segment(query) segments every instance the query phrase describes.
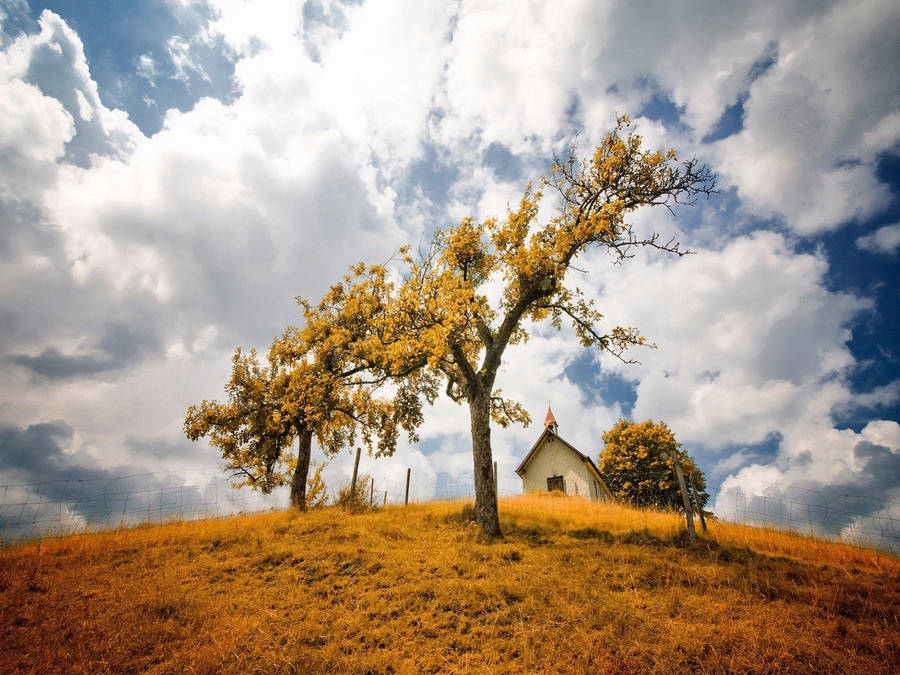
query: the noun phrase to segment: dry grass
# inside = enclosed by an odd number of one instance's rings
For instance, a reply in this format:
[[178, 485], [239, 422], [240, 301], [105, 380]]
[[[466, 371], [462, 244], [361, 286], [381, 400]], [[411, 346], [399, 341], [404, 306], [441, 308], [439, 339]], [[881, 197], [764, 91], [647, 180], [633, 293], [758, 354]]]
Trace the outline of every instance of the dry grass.
[[714, 523], [705, 542], [687, 547], [678, 517], [571, 499], [533, 496], [501, 501], [505, 540], [487, 541], [464, 515], [463, 502], [394, 507], [355, 516], [333, 508], [307, 514], [281, 512], [210, 521], [178, 523], [38, 542], [0, 552], [0, 669], [4, 672], [469, 672], [897, 672], [900, 655], [900, 560], [889, 555], [771, 531]]

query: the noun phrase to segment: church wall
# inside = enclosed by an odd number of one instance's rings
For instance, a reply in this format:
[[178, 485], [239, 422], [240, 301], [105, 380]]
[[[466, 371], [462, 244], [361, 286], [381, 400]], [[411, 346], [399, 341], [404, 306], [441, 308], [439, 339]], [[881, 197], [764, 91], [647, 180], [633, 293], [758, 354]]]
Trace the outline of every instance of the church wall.
[[542, 441], [525, 470], [523, 481], [523, 490], [525, 494], [538, 491], [547, 492], [547, 479], [554, 476], [562, 476], [565, 480], [565, 492], [569, 495], [576, 495], [589, 498], [595, 498], [595, 492], [593, 487], [594, 479], [586, 465], [574, 452], [558, 439], [549, 440], [553, 437], [547, 437]]

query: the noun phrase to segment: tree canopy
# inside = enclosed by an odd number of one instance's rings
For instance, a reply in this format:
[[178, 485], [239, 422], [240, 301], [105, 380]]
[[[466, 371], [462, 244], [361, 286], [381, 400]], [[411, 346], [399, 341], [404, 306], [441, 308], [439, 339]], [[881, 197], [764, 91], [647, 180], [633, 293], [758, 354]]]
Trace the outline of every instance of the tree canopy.
[[[632, 256], [639, 247], [649, 247], [677, 255], [685, 254], [676, 241], [660, 239], [659, 235], [638, 236], [625, 218], [641, 207], [662, 206], [668, 208], [714, 192], [714, 181], [708, 169], [692, 159], [677, 165], [674, 151], [647, 151], [624, 115], [591, 156], [579, 161], [573, 148], [568, 157], [554, 162], [538, 190], [529, 185], [518, 205], [502, 219], [490, 218], [480, 224], [467, 217], [457, 226], [435, 232], [430, 247], [415, 259], [405, 250], [402, 255], [408, 270], [397, 288], [389, 284], [380, 288], [393, 300], [377, 317], [370, 354], [390, 372], [407, 372], [420, 367], [445, 382], [445, 392], [452, 400], [469, 405], [473, 448], [477, 520], [487, 534], [500, 535], [491, 454], [490, 425], [530, 421], [522, 405], [504, 398], [494, 384], [507, 346], [527, 340], [526, 321], [549, 321], [558, 328], [567, 320], [585, 347], [597, 347], [623, 359], [627, 349], [647, 342], [636, 328], [605, 324], [603, 316], [569, 278], [579, 255], [592, 246], [607, 249], [616, 263]], [[545, 191], [558, 199], [555, 214], [542, 221], [540, 208]], [[490, 301], [489, 285], [501, 288], [498, 300]], [[363, 277], [376, 269], [359, 266], [354, 274]]]
[[672, 508], [683, 510], [683, 502], [675, 470], [675, 461], [680, 463], [686, 481], [692, 481], [699, 495], [701, 508], [705, 506], [709, 497], [704, 476], [664, 422], [654, 423], [651, 419], [641, 423], [632, 422], [622, 419], [603, 435], [604, 447], [599, 458], [598, 467], [605, 482], [616, 498], [641, 507]]
[[[416, 440], [415, 430], [422, 421], [421, 396], [434, 400], [433, 388], [425, 372], [412, 372], [406, 377], [394, 377], [369, 356], [368, 340], [382, 306], [378, 301], [377, 274], [370, 278], [360, 273], [333, 286], [317, 306], [299, 298], [305, 321], [304, 328], [289, 327], [271, 343], [266, 365], [261, 365], [255, 351], [235, 351], [231, 377], [226, 386], [227, 402], [205, 401], [188, 409], [183, 430], [192, 441], [205, 436], [221, 453], [239, 485], [247, 485], [267, 493], [291, 481], [291, 504], [305, 508], [312, 439], [316, 438], [324, 454], [331, 455], [360, 441], [375, 457], [394, 453], [400, 429], [407, 431], [411, 443]], [[296, 454], [290, 449], [295, 438], [298, 444]]]
[[285, 398], [287, 379], [275, 360], [270, 357], [266, 365], [261, 364], [255, 349], [246, 352], [238, 348], [233, 356], [231, 376], [225, 387], [227, 401], [205, 400], [188, 408], [184, 425], [185, 434], [194, 441], [207, 436], [211, 445], [220, 450], [228, 468], [238, 480], [236, 485], [250, 485], [267, 494], [285, 482], [285, 469], [296, 463], [296, 456], [291, 453], [290, 446], [304, 425], [296, 420], [282, 414], [282, 402]]

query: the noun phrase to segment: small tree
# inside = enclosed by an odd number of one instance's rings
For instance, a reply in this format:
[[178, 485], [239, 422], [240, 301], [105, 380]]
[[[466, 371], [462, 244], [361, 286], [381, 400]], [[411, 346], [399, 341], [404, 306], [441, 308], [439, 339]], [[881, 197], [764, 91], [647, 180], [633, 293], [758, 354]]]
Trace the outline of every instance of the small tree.
[[704, 507], [709, 499], [703, 474], [696, 466], [693, 460], [681, 446], [665, 423], [654, 423], [651, 419], [640, 424], [622, 419], [603, 435], [604, 447], [599, 458], [598, 468], [605, 482], [616, 498], [641, 507], [652, 507], [664, 509], [684, 509], [674, 464], [676, 460], [680, 463], [686, 480], [692, 480], [700, 499], [700, 508]]
[[[219, 449], [238, 486], [249, 485], [267, 494], [286, 482], [285, 469], [292, 464], [299, 471], [297, 458], [289, 452], [295, 437], [306, 432], [305, 426], [282, 415], [281, 408], [284, 397], [286, 381], [273, 358], [265, 365], [261, 365], [255, 350], [245, 352], [239, 348], [233, 356], [231, 377], [225, 387], [227, 398], [225, 402], [205, 400], [188, 408], [183, 431], [193, 441], [208, 436], [210, 444]], [[305, 508], [305, 501], [293, 503]], [[305, 485], [306, 474], [301, 477]], [[301, 437], [301, 451], [304, 444]]]
[[[291, 484], [290, 502], [302, 510], [308, 508], [307, 489], [313, 436], [326, 455], [334, 455], [344, 447], [354, 445], [358, 435], [370, 454], [377, 456], [393, 454], [401, 427], [415, 441], [415, 430], [422, 421], [421, 394], [433, 401], [435, 393], [426, 372], [394, 373], [367, 356], [376, 314], [383, 311], [378, 284], [384, 281], [383, 269], [380, 277], [365, 278], [358, 273], [355, 284], [348, 278], [333, 287], [316, 307], [298, 297], [306, 322], [303, 329], [290, 327], [272, 343], [266, 365], [261, 365], [255, 351], [235, 351], [232, 374], [226, 388], [227, 402], [205, 401], [188, 409], [183, 430], [192, 441], [206, 436], [218, 448], [239, 485], [248, 485], [267, 494], [280, 485]], [[394, 388], [379, 396], [382, 387], [390, 382]], [[295, 438], [298, 442], [296, 455], [290, 450]]]
[[321, 508], [327, 505], [329, 499], [326, 485], [322, 476], [323, 470], [327, 464], [326, 462], [315, 463], [314, 471], [307, 481], [307, 487], [305, 497], [305, 501], [307, 509], [314, 509]]

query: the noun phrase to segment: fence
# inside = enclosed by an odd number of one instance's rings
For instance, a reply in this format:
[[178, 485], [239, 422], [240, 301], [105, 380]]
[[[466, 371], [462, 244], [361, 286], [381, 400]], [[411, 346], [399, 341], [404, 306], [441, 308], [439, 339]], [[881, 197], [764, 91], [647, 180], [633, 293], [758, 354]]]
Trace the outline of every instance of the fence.
[[730, 475], [710, 472], [706, 474], [708, 482], [720, 484], [706, 491], [711, 495], [707, 506], [718, 518], [731, 522], [772, 527], [895, 551], [900, 549], [900, 502], [866, 495], [834, 490], [821, 490], [799, 485], [744, 479], [726, 482]]
[[[41, 482], [0, 485], [0, 543], [13, 543], [41, 537], [176, 519], [183, 520], [217, 517], [282, 508], [288, 504], [288, 488], [280, 488], [267, 495], [246, 487], [236, 488], [227, 474], [205, 468], [128, 475], [110, 478], [60, 479]], [[370, 488], [373, 502], [382, 505], [466, 497], [475, 494], [472, 477], [437, 475], [431, 477], [412, 474], [408, 492], [404, 476], [395, 480], [375, 479]], [[331, 497], [335, 498], [339, 480], [329, 480]], [[517, 493], [513, 490], [501, 489], [498, 494], [506, 497]]]
[[230, 479], [220, 471], [187, 470], [136, 474], [110, 478], [60, 479], [31, 484], [0, 485], [0, 542], [14, 542], [44, 536], [172, 519], [191, 519], [213, 517], [275, 508], [282, 503], [279, 494], [264, 495], [255, 491], [233, 487]]
[[[12, 543], [45, 536], [174, 519], [189, 520], [283, 508], [288, 502], [287, 488], [281, 488], [266, 496], [249, 488], [235, 488], [227, 475], [206, 469], [150, 473], [108, 478], [56, 480], [39, 483], [0, 485], [0, 543]], [[711, 495], [706, 509], [724, 521], [770, 526], [892, 550], [900, 550], [900, 502], [785, 484], [743, 480], [739, 486], [726, 482], [706, 490]], [[371, 479], [366, 489], [374, 505], [397, 504], [418, 502], [470, 497], [475, 493], [471, 473], [463, 475], [437, 474], [424, 475], [411, 472], [407, 491], [407, 474]], [[500, 478], [497, 495], [504, 497], [522, 493], [516, 482]], [[715, 484], [729, 477], [725, 474], [706, 473], [708, 482]], [[328, 481], [333, 496], [337, 486], [334, 476]]]

